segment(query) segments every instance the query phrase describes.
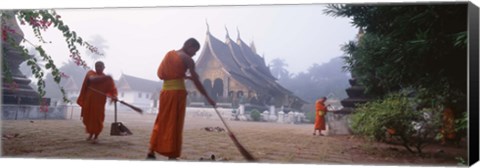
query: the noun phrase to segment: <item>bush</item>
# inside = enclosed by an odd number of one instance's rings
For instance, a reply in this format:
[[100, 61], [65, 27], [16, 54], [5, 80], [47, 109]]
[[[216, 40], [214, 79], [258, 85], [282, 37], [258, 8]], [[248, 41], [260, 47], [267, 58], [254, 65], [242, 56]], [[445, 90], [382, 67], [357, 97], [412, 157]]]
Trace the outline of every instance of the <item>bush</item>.
[[254, 109], [250, 112], [250, 116], [253, 121], [260, 121], [261, 117], [261, 116], [260, 112], [256, 109]]
[[400, 92], [399, 93], [389, 94], [386, 98], [366, 103], [357, 108], [355, 112], [352, 116], [352, 130], [354, 133], [364, 135], [372, 139], [379, 141], [385, 141], [389, 131], [393, 138], [397, 138], [407, 150], [413, 153], [412, 147], [416, 148], [417, 152], [421, 153], [421, 149], [426, 145], [428, 141], [433, 140], [437, 134], [441, 124], [441, 118], [440, 118], [443, 107], [441, 105], [432, 103], [428, 106], [425, 106], [425, 102], [417, 97], [407, 96], [407, 94]]
[[453, 137], [445, 137], [444, 138], [445, 134], [439, 133], [436, 138], [437, 140], [441, 140], [443, 142], [441, 143], [446, 143], [447, 141], [454, 142], [457, 146], [460, 145], [460, 142], [462, 138], [466, 137], [468, 129], [468, 114], [467, 112], [463, 112], [462, 111], [461, 116], [454, 120], [455, 127], [454, 128], [454, 132], [455, 132]]
[[456, 132], [466, 132], [468, 127], [468, 114], [467, 112], [463, 112], [462, 117], [459, 117], [461, 118], [455, 120], [456, 128], [455, 127]]

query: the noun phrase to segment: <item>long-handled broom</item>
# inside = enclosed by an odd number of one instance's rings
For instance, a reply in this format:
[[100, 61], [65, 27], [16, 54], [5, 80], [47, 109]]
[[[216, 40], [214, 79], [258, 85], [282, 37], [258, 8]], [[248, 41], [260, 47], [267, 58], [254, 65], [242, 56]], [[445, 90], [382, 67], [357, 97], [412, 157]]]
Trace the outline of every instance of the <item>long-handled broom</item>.
[[229, 136], [232, 140], [237, 148], [246, 160], [252, 162], [256, 161], [256, 159], [243, 147], [230, 129], [217, 109], [216, 106], [214, 106], [212, 105], [215, 111], [219, 117], [226, 128]]
[[[117, 122], [117, 103], [115, 100], [114, 105], [114, 121], [111, 125], [111, 129], [110, 134], [112, 136], [121, 136], [132, 135], [132, 132], [121, 122]], [[116, 100], [123, 104], [133, 109], [133, 110], [142, 114], [143, 112], [140, 108], [136, 107], [125, 102], [120, 100]], [[102, 92], [93, 88], [89, 87], [89, 89], [105, 96], [109, 97], [109, 96]]]
[[[141, 114], [143, 114], [143, 110], [137, 107], [125, 102], [121, 100], [116, 100], [119, 102], [124, 105], [129, 107], [133, 110]], [[94, 91], [105, 96], [109, 97], [111, 97], [102, 92], [96, 89], [89, 87], [87, 88], [92, 89], [90, 90]]]

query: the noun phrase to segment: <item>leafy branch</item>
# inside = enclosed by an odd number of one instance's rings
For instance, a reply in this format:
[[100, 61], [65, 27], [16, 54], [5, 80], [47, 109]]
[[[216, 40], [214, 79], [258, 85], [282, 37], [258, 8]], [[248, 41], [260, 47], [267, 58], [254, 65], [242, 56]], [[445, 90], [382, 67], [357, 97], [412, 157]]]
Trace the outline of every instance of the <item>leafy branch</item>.
[[[2, 23], [4, 23], [8, 19], [12, 19], [14, 15], [22, 25], [27, 25], [31, 27], [36, 37], [40, 43], [52, 43], [46, 41], [42, 36], [41, 32], [53, 27], [53, 28], [62, 32], [68, 47], [70, 54], [70, 58], [72, 58], [77, 66], [81, 66], [85, 68], [89, 68], [86, 63], [82, 58], [78, 49], [79, 46], [84, 47], [91, 51], [91, 52], [100, 55], [104, 55], [98, 52], [97, 48], [86, 42], [66, 25], [61, 19], [61, 16], [57, 14], [55, 10], [18, 10], [11, 12], [1, 12]], [[28, 56], [28, 50], [23, 46], [15, 42], [13, 36], [22, 37], [22, 41], [26, 42], [34, 47], [39, 54], [42, 61], [47, 62], [44, 66], [46, 70], [50, 70], [55, 82], [59, 85], [62, 93], [64, 102], [69, 102], [64, 90], [60, 85], [61, 78], [67, 76], [57, 68], [51, 56], [43, 49], [42, 45], [36, 45], [23, 37], [23, 35], [9, 27], [11, 25], [2, 24], [2, 42], [6, 42], [23, 57], [27, 61], [27, 65], [30, 67], [35, 78], [38, 79], [37, 84], [37, 90], [42, 98], [45, 94], [45, 81], [43, 80], [44, 72], [39, 64], [39, 60], [37, 58]], [[5, 57], [3, 57], [3, 75], [5, 78], [7, 83], [13, 83], [11, 71], [5, 61]], [[3, 55], [6, 55], [6, 51], [3, 49]]]

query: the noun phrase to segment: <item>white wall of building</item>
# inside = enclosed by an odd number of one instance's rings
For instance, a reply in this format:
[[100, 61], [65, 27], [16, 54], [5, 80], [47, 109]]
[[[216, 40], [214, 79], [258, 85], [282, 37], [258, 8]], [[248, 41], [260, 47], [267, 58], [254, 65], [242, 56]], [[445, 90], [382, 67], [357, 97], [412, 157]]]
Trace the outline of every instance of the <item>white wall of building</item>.
[[[118, 97], [119, 99], [124, 101], [137, 107], [141, 108], [146, 112], [156, 111], [154, 109], [152, 110], [153, 105], [154, 107], [154, 100], [152, 100], [152, 96], [154, 96], [154, 93], [147, 92], [129, 91], [119, 91], [118, 93]], [[122, 105], [120, 105], [116, 106], [120, 109], [127, 108], [129, 108]], [[113, 109], [113, 105], [112, 107], [108, 107], [106, 108]], [[155, 101], [159, 101], [158, 100], [158, 98], [156, 98], [157, 100]], [[157, 106], [158, 104], [158, 102], [157, 102]], [[124, 107], [119, 107], [122, 106]]]

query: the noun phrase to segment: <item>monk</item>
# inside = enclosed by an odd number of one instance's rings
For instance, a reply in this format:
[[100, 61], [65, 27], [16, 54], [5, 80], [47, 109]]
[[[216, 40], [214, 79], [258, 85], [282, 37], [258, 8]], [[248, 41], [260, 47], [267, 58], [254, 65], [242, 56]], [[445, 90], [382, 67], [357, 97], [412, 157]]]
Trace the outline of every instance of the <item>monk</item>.
[[[164, 81], [159, 100], [159, 111], [151, 134], [149, 151], [147, 155], [147, 159], [156, 159], [155, 152], [167, 157], [170, 160], [176, 160], [181, 155], [182, 141], [182, 136], [186, 107], [186, 103], [187, 93], [185, 87], [185, 79], [189, 79], [193, 82], [197, 89], [207, 100], [214, 108], [216, 104], [206, 92], [200, 81], [197, 73], [195, 70], [195, 64], [192, 58], [200, 48], [200, 45], [196, 39], [191, 38], [186, 41], [180, 50], [173, 50], [168, 52], [163, 59], [157, 71], [157, 76]], [[188, 69], [190, 76], [185, 75]]]
[[325, 116], [328, 110], [324, 103], [328, 99], [325, 97], [323, 97], [316, 101], [316, 108], [315, 117], [314, 130], [313, 135], [316, 135], [316, 131], [318, 130], [319, 136], [324, 136], [321, 131], [324, 130], [326, 130]]
[[447, 141], [451, 141], [455, 139], [456, 138], [455, 125], [455, 116], [453, 111], [452, 108], [447, 106], [447, 107], [444, 108], [443, 113], [442, 122], [443, 120], [443, 125], [441, 129], [442, 136], [442, 140], [441, 144], [444, 145], [445, 145]]
[[89, 135], [86, 140], [94, 144], [98, 143], [98, 136], [101, 132], [103, 128], [103, 124], [105, 116], [105, 107], [107, 95], [113, 101], [117, 101], [117, 90], [114, 83], [112, 77], [103, 73], [105, 67], [103, 62], [97, 61], [95, 64], [95, 71], [91, 70], [88, 71], [84, 79], [80, 93], [76, 103], [81, 106], [81, 115], [83, 123], [86, 127], [86, 131]]

